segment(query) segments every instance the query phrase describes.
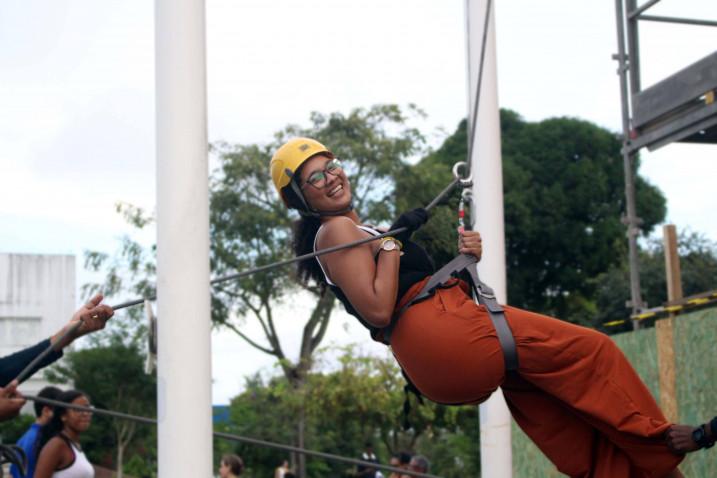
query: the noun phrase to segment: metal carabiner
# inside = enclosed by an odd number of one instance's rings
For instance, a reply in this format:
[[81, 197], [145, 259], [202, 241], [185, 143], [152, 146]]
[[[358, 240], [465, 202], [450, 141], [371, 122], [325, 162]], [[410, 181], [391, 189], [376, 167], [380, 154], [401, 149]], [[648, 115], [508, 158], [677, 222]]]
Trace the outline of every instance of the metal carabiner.
[[[463, 189], [461, 195], [461, 199], [458, 205], [458, 232], [462, 233], [466, 230], [465, 215], [465, 207], [467, 204], [472, 205], [472, 190], [468, 187]], [[468, 228], [470, 231], [470, 223]]]
[[465, 177], [458, 173], [462, 166], [466, 172], [469, 172], [468, 167], [468, 163], [463, 161], [454, 164], [452, 171], [454, 177], [459, 183], [462, 187], [466, 188], [471, 187], [473, 183], [472, 180], [472, 175]]

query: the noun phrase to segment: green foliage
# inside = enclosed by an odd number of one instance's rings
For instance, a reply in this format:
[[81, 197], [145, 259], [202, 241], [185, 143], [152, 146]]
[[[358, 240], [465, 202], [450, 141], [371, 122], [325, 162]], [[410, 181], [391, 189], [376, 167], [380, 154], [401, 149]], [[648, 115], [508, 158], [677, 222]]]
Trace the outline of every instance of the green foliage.
[[[146, 247], [133, 236], [140, 233], [147, 227], [154, 222], [154, 218], [138, 207], [121, 202], [116, 204], [116, 212], [122, 215], [135, 234], [122, 236], [117, 251], [112, 255], [98, 251], [84, 251], [84, 267], [88, 272], [105, 275], [99, 282], [92, 282], [82, 285], [82, 295], [87, 298], [99, 292], [104, 293], [105, 298], [134, 299], [138, 297], [152, 297], [156, 295], [155, 279], [156, 275], [156, 245]], [[144, 319], [143, 307], [131, 307], [122, 310], [109, 322], [105, 333], [90, 335], [89, 340], [95, 345], [107, 345], [106, 337], [123, 337], [135, 345], [140, 345], [147, 335], [147, 326]]]
[[[678, 233], [678, 248], [684, 297], [712, 290], [717, 289], [717, 243], [710, 241], [703, 235], [688, 231]], [[595, 317], [594, 326], [601, 328], [604, 322], [626, 318], [625, 303], [630, 298], [629, 275], [627, 259], [595, 277], [596, 291], [596, 300], [598, 312]], [[657, 307], [667, 301], [667, 291], [663, 242], [659, 239], [648, 240], [640, 254], [640, 278], [643, 297], [649, 307]], [[614, 326], [604, 330], [609, 333], [616, 333], [631, 330], [632, 326], [629, 321], [621, 326]], [[646, 321], [644, 325], [652, 325]]]
[[35, 419], [34, 415], [24, 413], [11, 420], [4, 421], [0, 427], [0, 443], [9, 444], [14, 444], [25, 433], [32, 423], [34, 423]]
[[[535, 123], [523, 121], [516, 112], [502, 110], [501, 115], [506, 247], [509, 300], [513, 305], [553, 315], [573, 322], [589, 324], [596, 314], [595, 300], [596, 286], [591, 279], [619, 263], [625, 254], [624, 226], [619, 222], [624, 206], [623, 166], [618, 136], [589, 122], [568, 118], [554, 118]], [[450, 169], [455, 162], [465, 160], [467, 147], [466, 124], [464, 120], [453, 135], [436, 151], [425, 158], [404, 177], [397, 180], [398, 203], [405, 207], [415, 203], [424, 204], [451, 179]], [[446, 208], [437, 208], [428, 227], [418, 235], [440, 264], [455, 255], [456, 198]], [[643, 231], [648, 232], [665, 217], [665, 200], [659, 191], [638, 176], [637, 185], [638, 209], [643, 220]]]
[[[346, 170], [352, 182], [356, 209], [366, 221], [378, 222], [391, 220], [396, 212], [390, 197], [394, 179], [407, 169], [407, 160], [422, 152], [423, 136], [407, 123], [423, 113], [410, 104], [405, 110], [395, 105], [378, 105], [370, 108], [358, 108], [347, 113], [311, 114], [309, 127], [291, 125], [278, 132], [271, 143], [239, 145], [219, 143], [212, 146], [211, 151], [218, 161], [218, 169], [211, 174], [210, 203], [211, 265], [214, 276], [221, 276], [293, 257], [291, 242], [291, 226], [296, 216], [288, 212], [281, 202], [270, 180], [268, 164], [272, 154], [284, 140], [294, 136], [311, 136], [325, 143], [340, 157], [346, 160]], [[327, 329], [334, 302], [333, 294], [320, 292], [313, 284], [306, 287], [317, 303], [305, 322], [298, 358], [290, 358], [284, 353], [273, 311], [286, 296], [304, 290], [287, 268], [278, 268], [225, 283], [214, 288], [212, 298], [212, 319], [214, 324], [233, 331], [250, 345], [276, 358], [297, 397], [302, 397], [301, 387], [312, 364], [313, 353], [320, 344]], [[154, 296], [155, 248], [145, 248], [135, 240], [125, 236], [118, 252], [113, 256], [98, 252], [87, 253], [85, 263], [89, 270], [107, 272], [103, 283], [90, 285], [85, 292], [101, 289], [109, 296]], [[122, 334], [140, 340], [146, 332], [140, 321], [141, 308], [128, 311], [131, 320], [113, 321]], [[152, 218], [139, 208], [120, 203], [116, 209], [138, 231], [152, 223]], [[257, 320], [264, 333], [263, 337], [250, 337], [245, 332], [245, 320]], [[297, 413], [285, 419], [288, 427], [300, 426], [302, 410], [299, 406]]]
[[[98, 408], [113, 410], [135, 415], [156, 417], [156, 377], [144, 374], [144, 358], [136, 345], [122, 343], [122, 336], [112, 335], [108, 340], [108, 344], [92, 348], [66, 352], [65, 360], [47, 370], [47, 377], [52, 381], [59, 383], [73, 382], [76, 388], [89, 395], [92, 404]], [[115, 454], [118, 447], [124, 447], [124, 457], [134, 463], [133, 456], [139, 456], [146, 463], [147, 471], [156, 467], [151, 458], [156, 455], [155, 430], [151, 427], [130, 421], [94, 415], [93, 424], [83, 436], [86, 451], [91, 461], [106, 466], [116, 466]], [[132, 465], [136, 472], [136, 465]]]
[[[371, 441], [382, 463], [387, 463], [391, 454], [404, 450], [424, 454], [434, 461], [436, 475], [449, 477], [469, 476], [468, 470], [478, 470], [478, 424], [476, 407], [445, 407], [430, 403], [419, 407], [414, 401], [410, 417], [412, 428], [408, 431], [402, 430], [404, 393], [402, 375], [391, 356], [381, 358], [358, 355], [350, 346], [341, 350], [338, 369], [323, 373], [311, 373], [304, 388], [300, 392], [293, 389], [284, 377], [276, 377], [267, 381], [258, 376], [248, 379], [243, 393], [233, 399], [230, 406], [230, 423], [225, 425], [225, 431], [289, 444], [294, 434], [293, 429], [288, 425], [301, 403], [306, 403], [306, 447], [344, 456], [359, 457], [365, 441]], [[239, 453], [252, 470], [253, 476], [270, 476], [273, 468], [288, 456], [282, 452], [253, 446], [240, 445], [231, 447], [231, 451]], [[353, 470], [351, 466], [322, 460], [310, 459], [307, 464], [307, 476], [350, 476]]]
[[[405, 126], [411, 115], [421, 115], [420, 111], [410, 105], [406, 114], [397, 105], [378, 105], [368, 109], [356, 108], [347, 115], [312, 113], [310, 127], [291, 125], [275, 135], [275, 140], [265, 145], [231, 145], [224, 143], [214, 145], [213, 150], [221, 165], [212, 177], [211, 210], [212, 270], [219, 275], [232, 271], [243, 270], [293, 257], [291, 242], [291, 225], [297, 214], [288, 212], [280, 200], [269, 178], [268, 162], [275, 150], [286, 140], [297, 135], [317, 138], [346, 160], [346, 169], [352, 184], [356, 211], [367, 221], [378, 222], [390, 220], [396, 212], [388, 199], [394, 178], [407, 168], [404, 160], [420, 152], [423, 138], [416, 129]], [[263, 316], [268, 313], [268, 303], [280, 301], [297, 284], [284, 267], [253, 275], [223, 286], [215, 304], [213, 317], [216, 323], [226, 325], [233, 311]]]

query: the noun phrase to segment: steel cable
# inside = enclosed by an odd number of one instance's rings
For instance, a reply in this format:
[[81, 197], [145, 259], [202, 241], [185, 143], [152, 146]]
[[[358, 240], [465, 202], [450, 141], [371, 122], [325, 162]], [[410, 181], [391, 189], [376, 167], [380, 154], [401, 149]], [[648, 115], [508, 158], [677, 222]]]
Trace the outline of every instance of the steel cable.
[[[437, 475], [416, 472], [381, 464], [345, 457], [338, 455], [268, 441], [222, 432], [214, 431], [213, 436], [218, 438], [277, 449], [285, 451], [294, 452], [327, 460], [365, 466], [413, 476], [420, 478], [441, 478]], [[25, 399], [48, 405], [93, 413], [99, 415], [128, 420], [149, 425], [157, 425], [157, 419], [92, 407], [83, 406], [32, 395], [24, 395]]]
[[[245, 276], [317, 257], [326, 254], [357, 246], [408, 230], [403, 227], [374, 236], [353, 242], [335, 246], [281, 261], [279, 261], [210, 280], [210, 284], [213, 285], [237, 279]], [[470, 178], [459, 178], [456, 172], [454, 179], [426, 206], [426, 210], [430, 210], [440, 203], [453, 189], [458, 184], [466, 188], [470, 183]], [[25, 380], [36, 366], [50, 353], [54, 350], [54, 345], [50, 345], [24, 368], [16, 378], [19, 383]], [[145, 303], [146, 300], [156, 300], [156, 295], [124, 302], [111, 307], [114, 311]], [[62, 343], [66, 337], [76, 332], [82, 325], [81, 320], [67, 330], [57, 339], [55, 343]]]

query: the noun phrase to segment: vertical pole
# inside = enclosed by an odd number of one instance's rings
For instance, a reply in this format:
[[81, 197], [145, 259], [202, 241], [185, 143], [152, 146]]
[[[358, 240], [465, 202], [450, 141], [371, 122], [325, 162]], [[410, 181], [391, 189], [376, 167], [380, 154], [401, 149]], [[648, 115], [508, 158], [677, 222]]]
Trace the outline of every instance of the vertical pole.
[[[623, 144], [622, 148], [625, 182], [626, 208], [626, 215], [624, 221], [627, 227], [627, 234], [629, 250], [629, 259], [631, 298], [629, 306], [631, 307], [633, 316], [644, 308], [641, 293], [639, 270], [639, 261], [637, 239], [639, 232], [639, 220], [636, 213], [635, 184], [633, 169], [634, 154], [630, 151], [630, 117], [628, 89], [628, 71], [630, 67], [626, 53], [625, 38], [625, 25], [623, 5], [622, 0], [616, 0], [616, 9], [618, 44], [618, 53], [615, 57], [618, 61], [618, 72], [620, 80], [620, 87], [622, 110]], [[637, 320], [633, 320], [633, 329], [638, 329], [640, 324]]]
[[[639, 92], [641, 88], [640, 61], [639, 54], [639, 32], [638, 28], [639, 24], [638, 17], [629, 17], [627, 23], [627, 42], [628, 56], [630, 68], [629, 80], [630, 86], [630, 94], [633, 95]], [[629, 14], [637, 9], [637, 0], [627, 0], [627, 13]]]
[[[674, 315], [667, 318], [658, 320], [655, 325], [656, 332], [660, 398], [660, 405], [667, 419], [672, 422], [677, 422], [679, 418], [679, 410], [676, 392], [676, 366], [674, 344]], [[676, 301], [682, 298], [682, 291], [676, 229], [674, 225], [664, 225], [663, 234], [668, 299], [668, 303]]]
[[[481, 232], [485, 254], [478, 266], [481, 277], [492, 286], [499, 301], [505, 304], [507, 297], [506, 284], [502, 168], [500, 133], [500, 121], [498, 101], [495, 33], [493, 9], [489, 12], [488, 32], [484, 58], [481, 91], [476, 91], [480, 62], [481, 47], [487, 4], [487, 0], [470, 1], [466, 3], [468, 35], [469, 134], [472, 122], [476, 120], [475, 137], [468, 140], [472, 142], [471, 170], [474, 180], [473, 195], [475, 202], [471, 210], [476, 212], [473, 216], [474, 228]], [[487, 401], [480, 405], [481, 449], [481, 475], [487, 477], [499, 477], [504, 478], [512, 476], [511, 418], [502, 393], [499, 389]], [[470, 118], [477, 94], [480, 100], [477, 118]]]
[[683, 298], [683, 293], [681, 281], [681, 276], [680, 261], [678, 251], [678, 243], [676, 229], [675, 225], [665, 225], [663, 228], [663, 241], [665, 257], [665, 265], [667, 284], [667, 288], [668, 302], [676, 301]]
[[212, 472], [211, 380], [208, 181], [205, 42], [205, 0], [155, 0], [157, 198], [158, 398], [158, 477], [165, 478], [209, 476]]

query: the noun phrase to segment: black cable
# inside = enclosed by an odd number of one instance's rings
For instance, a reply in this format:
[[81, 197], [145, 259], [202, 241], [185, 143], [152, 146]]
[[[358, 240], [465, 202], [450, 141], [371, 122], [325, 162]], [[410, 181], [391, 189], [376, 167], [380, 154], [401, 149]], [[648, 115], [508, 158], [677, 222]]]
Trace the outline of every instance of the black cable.
[[[210, 284], [217, 284], [233, 280], [250, 275], [297, 262], [314, 258], [322, 255], [357, 246], [405, 231], [408, 229], [404, 227], [374, 236], [348, 243], [316, 251], [292, 258], [257, 267], [211, 280]], [[29, 365], [24, 368], [16, 378], [19, 383], [25, 380], [38, 363], [48, 355], [54, 348], [53, 344], [35, 358]], [[426, 210], [430, 210], [438, 204], [452, 191], [455, 186], [461, 182], [461, 178], [455, 177], [451, 183], [445, 188], [426, 206]], [[148, 300], [156, 300], [156, 295], [153, 296], [131, 300], [111, 307], [114, 311], [141, 304]], [[78, 330], [82, 323], [81, 320], [66, 331], [57, 339], [55, 343], [62, 343], [66, 337]]]
[[[487, 36], [488, 32], [492, 0], [487, 0], [482, 37], [481, 52], [480, 57], [475, 99], [470, 119], [470, 134], [468, 138], [467, 170], [470, 172], [470, 168], [475, 139], [475, 133], [477, 125], [477, 118], [479, 107], [481, 93], [485, 54], [487, 42]], [[467, 3], [467, 13], [469, 6]], [[468, 47], [470, 51], [470, 42]]]
[[[395, 234], [406, 231], [406, 226], [397, 229], [356, 241], [324, 249], [292, 258], [210, 280], [210, 284], [216, 284], [240, 278], [248, 275], [320, 256], [329, 253], [357, 246]], [[324, 458], [355, 464], [361, 464], [417, 476], [432, 477], [435, 475], [419, 474], [391, 467], [377, 466], [369, 462], [340, 457], [334, 455], [271, 443], [249, 438], [215, 432], [215, 436], [284, 449]], [[102, 413], [118, 418], [129, 419], [155, 425], [157, 420], [120, 413], [71, 405], [33, 396], [26, 396], [27, 399], [33, 400], [54, 405], [60, 405], [81, 410], [94, 411], [98, 414]], [[35, 366], [55, 348], [52, 344], [22, 370], [16, 379], [19, 383], [26, 379]], [[453, 189], [457, 184], [461, 183], [461, 178], [456, 177], [425, 207], [428, 211], [441, 202]], [[113, 306], [113, 310], [118, 310], [143, 303], [147, 300], [155, 300], [156, 296], [132, 300]], [[83, 322], [79, 321], [58, 337], [55, 343], [62, 343], [66, 337], [77, 331]]]
[[[285, 451], [294, 452], [327, 460], [365, 466], [404, 474], [421, 478], [441, 478], [436, 475], [415, 472], [394, 467], [318, 451], [247, 437], [221, 432], [213, 432], [214, 437], [277, 449]], [[90, 412], [94, 414], [129, 420], [150, 425], [157, 425], [157, 419], [108, 410], [68, 403], [32, 395], [24, 395], [25, 399], [41, 403], [81, 411]]]
[[[408, 229], [404, 227], [359, 240], [308, 253], [303, 255], [261, 266], [213, 279], [210, 282], [212, 285], [238, 279], [255, 273], [264, 271], [317, 257], [326, 254], [353, 247], [377, 240], [389, 236], [406, 231]], [[461, 180], [460, 178], [454, 178], [454, 180], [445, 188], [426, 206], [426, 210], [431, 210], [445, 198]], [[113, 310], [118, 310], [143, 303], [146, 300], [156, 300], [156, 295], [144, 298], [132, 300], [112, 306]]]

